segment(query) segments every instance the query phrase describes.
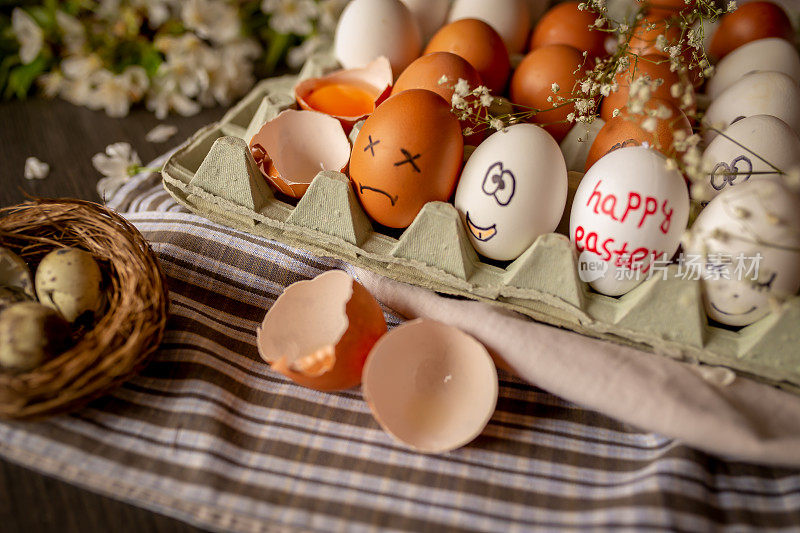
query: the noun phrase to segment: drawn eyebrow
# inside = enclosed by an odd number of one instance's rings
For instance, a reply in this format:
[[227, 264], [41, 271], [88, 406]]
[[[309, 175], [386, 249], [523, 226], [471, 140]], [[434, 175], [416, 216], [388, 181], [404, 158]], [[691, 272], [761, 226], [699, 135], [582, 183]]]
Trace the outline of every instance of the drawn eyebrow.
[[364, 185], [359, 185], [359, 192], [363, 195], [364, 190], [368, 190], [382, 194], [386, 196], [390, 201], [392, 206], [394, 206], [399, 198], [398, 196], [393, 196], [386, 192], [380, 189]]
[[374, 147], [382, 141], [378, 140], [373, 140], [371, 136], [372, 135], [368, 135], [369, 144], [364, 148], [364, 153], [368, 150], [370, 150], [373, 157], [375, 156], [375, 154]]
[[410, 152], [403, 148], [400, 148], [401, 153], [405, 156], [406, 159], [394, 163], [394, 166], [397, 167], [401, 166], [407, 163], [410, 163], [416, 172], [421, 173], [420, 169], [414, 161], [422, 156], [420, 154], [412, 155]]

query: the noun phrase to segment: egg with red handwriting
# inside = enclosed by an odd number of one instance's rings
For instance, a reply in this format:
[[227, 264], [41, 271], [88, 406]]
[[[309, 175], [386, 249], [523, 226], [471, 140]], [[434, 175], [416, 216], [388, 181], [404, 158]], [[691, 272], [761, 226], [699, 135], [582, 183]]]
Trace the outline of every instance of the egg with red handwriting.
[[[784, 122], [776, 117], [765, 115], [755, 115], [737, 121], [726, 130], [725, 135], [718, 135], [703, 153], [703, 168], [708, 174], [703, 182], [702, 197], [697, 199], [708, 201], [728, 188], [735, 187], [747, 182], [769, 177], [779, 177], [779, 171], [787, 172], [793, 169], [800, 169], [800, 136]], [[695, 196], [695, 187], [691, 190]]]
[[389, 98], [364, 122], [353, 145], [350, 163], [350, 177], [357, 195], [367, 214], [378, 223], [393, 228], [403, 228], [409, 226], [426, 202], [447, 201], [455, 188], [463, 157], [463, 141], [459, 121], [451, 111], [450, 104], [436, 93], [422, 89], [409, 89]]
[[526, 46], [530, 29], [530, 12], [527, 0], [494, 0], [490, 3], [483, 0], [455, 0], [451, 8], [448, 20], [452, 21], [469, 18], [482, 20], [495, 29], [502, 38], [509, 52], [513, 54], [522, 53]]
[[334, 56], [347, 69], [362, 68], [381, 56], [388, 57], [395, 77], [421, 54], [422, 38], [418, 24], [410, 10], [399, 0], [353, 0], [345, 8], [341, 15], [336, 28], [334, 42]]
[[710, 43], [709, 53], [715, 58], [721, 59], [744, 44], [760, 39], [771, 37], [781, 38], [790, 42], [794, 42], [794, 34], [790, 19], [782, 8], [772, 2], [764, 1], [757, 1], [738, 6], [735, 11], [727, 13], [720, 18], [720, 24]]
[[687, 257], [698, 267], [696, 272], [686, 273], [701, 280], [706, 314], [713, 320], [730, 326], [747, 326], [766, 316], [774, 306], [770, 305], [795, 295], [800, 286], [800, 198], [779, 179], [765, 178], [725, 189], [709, 203], [696, 219], [684, 242]]
[[570, 238], [579, 256], [579, 271], [583, 280], [589, 282], [592, 288], [605, 295], [617, 296], [627, 293], [646, 279], [656, 268], [670, 261], [677, 250], [688, 221], [689, 211], [689, 197], [686, 184], [680, 172], [668, 168], [666, 158], [654, 149], [638, 146], [621, 148], [611, 152], [598, 161], [585, 175], [577, 189], [572, 206], [570, 220]]
[[541, 125], [559, 142], [563, 139], [574, 124], [568, 117], [576, 113], [575, 99], [584, 97], [579, 87], [584, 59], [580, 52], [575, 47], [559, 44], [538, 47], [525, 56], [513, 75], [510, 88], [510, 96], [513, 103], [521, 107], [523, 112], [532, 109], [539, 110], [529, 120]]
[[800, 83], [800, 55], [794, 45], [785, 39], [775, 38], [766, 38], [748, 43], [738, 48], [729, 54], [716, 65], [714, 76], [708, 82], [706, 93], [712, 101], [745, 75], [753, 72], [772, 71], [782, 72], [790, 76], [796, 83]]
[[[448, 102], [452, 102], [452, 98], [457, 84], [466, 82], [467, 90], [472, 91], [482, 85], [482, 81], [478, 72], [467, 60], [455, 54], [448, 52], [432, 52], [417, 59], [399, 76], [392, 90], [393, 95], [412, 88], [424, 89], [437, 93]], [[482, 131], [465, 136], [465, 143], [476, 146], [487, 136]], [[462, 130], [468, 128], [475, 129], [475, 124], [466, 120], [461, 122]], [[472, 97], [467, 99], [471, 103], [477, 103], [477, 98]]]
[[522, 254], [538, 236], [555, 230], [563, 214], [567, 193], [567, 174], [566, 163], [557, 143], [543, 128], [532, 124], [518, 124], [493, 134], [475, 149], [464, 168], [456, 192], [454, 204], [461, 216], [473, 247], [483, 256], [498, 260], [512, 260]]
[[501, 94], [505, 87], [511, 70], [509, 54], [501, 36], [488, 23], [477, 19], [461, 19], [450, 23], [441, 28], [431, 39], [425, 49], [424, 54], [440, 51], [453, 53], [465, 59], [477, 70], [486, 86], [497, 95]]
[[781, 72], [755, 72], [744, 76], [721, 93], [709, 106], [704, 117], [704, 124], [708, 126], [704, 134], [705, 144], [710, 144], [721, 130], [723, 132], [733, 123], [750, 116], [761, 114], [776, 116], [785, 122], [796, 132], [800, 133], [800, 88], [790, 76]]
[[590, 10], [579, 10], [580, 1], [571, 1], [558, 4], [548, 10], [539, 21], [533, 31], [530, 41], [529, 49], [534, 50], [543, 46], [558, 44], [568, 45], [577, 49], [581, 52], [587, 52], [589, 58], [601, 58], [606, 56], [605, 43], [607, 33], [598, 28], [594, 25], [598, 15]]

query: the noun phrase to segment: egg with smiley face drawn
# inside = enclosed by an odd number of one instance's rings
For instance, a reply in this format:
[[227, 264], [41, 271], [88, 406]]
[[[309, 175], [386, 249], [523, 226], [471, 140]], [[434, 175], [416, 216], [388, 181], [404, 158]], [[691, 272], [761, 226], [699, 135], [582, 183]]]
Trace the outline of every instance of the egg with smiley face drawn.
[[486, 257], [498, 260], [512, 260], [522, 254], [539, 235], [551, 232], [557, 227], [565, 207], [568, 186], [566, 163], [558, 145], [551, 135], [539, 126], [531, 124], [519, 124], [493, 134], [477, 147], [465, 166], [456, 191], [455, 206], [461, 215], [471, 241], [477, 252]]
[[350, 162], [350, 177], [357, 195], [367, 214], [378, 223], [393, 228], [404, 228], [410, 225], [425, 203], [432, 201], [447, 201], [455, 188], [463, 157], [463, 140], [459, 121], [451, 111], [449, 103], [436, 93], [422, 89], [409, 89], [391, 97], [378, 107], [362, 126], [353, 146]]
[[715, 197], [699, 215], [684, 241], [686, 251], [685, 270], [688, 276], [693, 267], [701, 277], [706, 312], [710, 318], [720, 323], [733, 326], [745, 326], [753, 323], [771, 312], [770, 300], [793, 296], [800, 288], [800, 197], [788, 189], [779, 178], [764, 178], [728, 188]]

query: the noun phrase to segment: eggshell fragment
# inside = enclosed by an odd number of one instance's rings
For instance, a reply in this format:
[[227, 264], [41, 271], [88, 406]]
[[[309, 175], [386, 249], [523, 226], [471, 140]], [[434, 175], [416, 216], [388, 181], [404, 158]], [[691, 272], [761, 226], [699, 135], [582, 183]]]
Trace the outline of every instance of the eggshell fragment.
[[364, 287], [343, 271], [333, 270], [309, 280], [301, 281], [288, 286], [267, 313], [257, 333], [257, 343], [260, 356], [271, 365], [272, 370], [279, 372], [300, 385], [322, 391], [343, 390], [360, 384], [364, 363], [371, 348], [387, 329], [385, 319], [378, 303]]
[[[382, 56], [373, 61], [363, 68], [351, 69], [343, 69], [319, 78], [312, 78], [301, 81], [295, 88], [294, 93], [299, 106], [305, 110], [322, 112], [338, 119], [342, 124], [346, 132], [350, 131], [355, 123], [369, 115], [390, 93], [393, 79], [391, 65], [386, 57]], [[313, 99], [316, 91], [332, 89], [340, 91], [345, 90], [357, 91], [372, 100], [361, 113], [348, 112], [345, 106], [341, 102], [341, 94], [332, 93], [328, 99], [329, 103], [324, 102], [320, 104]]]
[[442, 453], [456, 449], [470, 442], [482, 432], [495, 410], [498, 393], [498, 377], [494, 363], [485, 348], [472, 337], [454, 327], [426, 319], [420, 319], [401, 325], [385, 335], [374, 346], [364, 368], [362, 392], [374, 416], [383, 429], [395, 438], [416, 451], [424, 453]]
[[320, 171], [327, 170], [344, 171], [349, 159], [350, 145], [341, 123], [336, 119], [322, 113], [304, 110], [286, 110], [270, 121], [264, 124], [250, 141], [249, 146], [255, 160], [263, 175], [277, 188], [283, 193], [298, 199], [303, 195], [314, 178]]

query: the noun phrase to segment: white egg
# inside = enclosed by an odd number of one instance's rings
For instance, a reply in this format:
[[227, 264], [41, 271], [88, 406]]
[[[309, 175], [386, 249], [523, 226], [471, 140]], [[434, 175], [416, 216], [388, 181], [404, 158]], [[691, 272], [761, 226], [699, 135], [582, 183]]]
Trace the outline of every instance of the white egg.
[[567, 172], [564, 159], [555, 140], [541, 127], [531, 124], [519, 124], [493, 134], [477, 147], [465, 166], [456, 191], [455, 205], [462, 217], [472, 244], [479, 253], [492, 259], [507, 260], [516, 258], [526, 250], [539, 235], [551, 232], [557, 227], [565, 206], [567, 191]]
[[778, 170], [786, 172], [795, 168], [800, 168], [800, 136], [779, 118], [768, 115], [755, 115], [738, 120], [726, 130], [724, 135], [717, 136], [706, 149], [703, 155], [703, 167], [708, 173], [705, 183], [703, 200], [709, 200], [727, 188], [764, 177], [774, 177], [779, 175]]
[[[720, 127], [722, 131], [739, 119], [759, 114], [765, 114], [775, 116], [783, 120], [796, 132], [800, 132], [800, 88], [790, 76], [780, 72], [756, 72], [744, 76], [720, 94], [711, 104], [706, 113], [704, 123], [715, 127]], [[705, 141], [708, 145], [718, 134], [709, 128], [705, 134]]]
[[767, 71], [782, 72], [790, 76], [796, 83], [800, 82], [800, 55], [792, 44], [781, 38], [767, 38], [750, 42], [743, 45], [724, 57], [716, 66], [715, 73], [708, 83], [707, 88], [707, 94], [712, 100], [717, 98], [723, 91], [732, 85], [743, 76], [750, 73]]
[[422, 33], [423, 40], [426, 42], [442, 27], [447, 17], [448, 11], [450, 7], [450, 0], [401, 0], [408, 8], [414, 16], [418, 23]]
[[750, 325], [770, 312], [770, 299], [792, 296], [800, 289], [800, 198], [785, 187], [780, 179], [763, 179], [727, 189], [710, 202], [697, 218], [685, 241], [687, 273], [691, 264], [696, 263], [698, 272], [693, 277], [702, 279], [705, 307], [709, 317], [721, 323], [734, 326]]
[[451, 9], [448, 21], [452, 22], [461, 19], [470, 18], [482, 20], [491, 26], [503, 39], [510, 54], [521, 53], [525, 51], [530, 30], [530, 16], [528, 0], [494, 0], [490, 2], [483, 0], [455, 0]]
[[420, 29], [411, 11], [399, 0], [352, 0], [344, 10], [337, 25], [334, 41], [334, 53], [336, 58], [344, 67], [349, 69], [365, 67], [368, 63], [381, 56], [387, 57], [392, 65], [393, 74], [397, 76], [415, 59], [420, 55], [422, 48], [422, 39]]
[[654, 261], [661, 265], [669, 261], [676, 251], [688, 223], [689, 197], [685, 182], [678, 170], [668, 170], [665, 157], [650, 148], [638, 146], [616, 149], [598, 160], [585, 175], [578, 188], [573, 201], [570, 220], [570, 238], [580, 255], [579, 264], [581, 278], [599, 292], [612, 296], [624, 294], [646, 279], [652, 273]]
[[583, 123], [578, 123], [573, 126], [559, 145], [563, 154], [569, 171], [580, 172], [584, 172], [586, 162], [591, 146], [599, 131], [605, 125], [605, 121], [599, 117], [589, 124]]

